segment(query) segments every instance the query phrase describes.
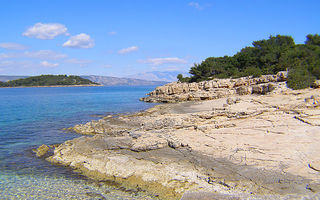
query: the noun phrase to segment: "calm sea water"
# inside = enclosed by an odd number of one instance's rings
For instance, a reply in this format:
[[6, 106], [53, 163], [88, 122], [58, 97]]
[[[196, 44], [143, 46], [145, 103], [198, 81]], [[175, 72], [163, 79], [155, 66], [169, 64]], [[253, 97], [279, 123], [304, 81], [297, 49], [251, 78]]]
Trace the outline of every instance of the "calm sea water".
[[73, 133], [66, 133], [61, 129], [81, 123], [84, 123], [93, 119], [97, 119], [97, 116], [115, 113], [127, 113], [134, 112], [146, 109], [154, 105], [138, 101], [148, 92], [154, 89], [154, 86], [148, 87], [68, 87], [46, 88], [0, 88], [0, 199], [115, 199], [145, 199], [149, 197], [121, 191], [101, 183], [90, 181], [66, 168], [49, 164], [45, 160], [38, 158], [32, 153], [32, 149], [42, 144], [52, 144], [61, 143], [65, 141], [80, 136]]

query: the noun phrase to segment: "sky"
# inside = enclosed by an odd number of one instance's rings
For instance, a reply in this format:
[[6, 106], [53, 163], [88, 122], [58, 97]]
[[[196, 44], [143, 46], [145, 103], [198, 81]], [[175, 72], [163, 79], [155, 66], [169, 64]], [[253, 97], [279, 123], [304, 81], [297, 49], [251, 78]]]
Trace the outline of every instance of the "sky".
[[156, 71], [175, 71], [188, 72], [191, 66], [209, 57], [232, 56], [246, 46], [251, 46], [252, 42], [257, 40], [266, 39], [271, 35], [289, 35], [293, 37], [296, 43], [304, 43], [306, 35], [320, 33], [320, 0], [200, 0], [196, 1], [178, 0], [43, 0], [1, 0], [0, 5], [0, 75], [30, 75], [53, 74], [84, 75], [96, 75], [124, 77], [140, 73]]

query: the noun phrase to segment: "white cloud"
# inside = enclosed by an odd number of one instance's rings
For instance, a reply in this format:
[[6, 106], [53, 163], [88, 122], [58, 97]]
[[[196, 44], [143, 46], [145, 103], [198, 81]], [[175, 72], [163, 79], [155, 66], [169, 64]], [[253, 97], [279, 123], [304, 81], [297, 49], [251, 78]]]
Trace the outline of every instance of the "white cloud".
[[116, 35], [118, 33], [114, 31], [112, 31], [107, 33], [110, 35]]
[[204, 7], [199, 4], [198, 2], [190, 2], [188, 5], [195, 8], [200, 10], [204, 8]]
[[57, 67], [60, 65], [57, 63], [50, 63], [47, 61], [42, 61], [41, 63], [40, 61], [40, 66], [45, 67], [50, 67], [48, 68]]
[[79, 34], [74, 36], [71, 36], [68, 41], [66, 41], [63, 45], [64, 47], [77, 48], [90, 48], [94, 47], [95, 44], [93, 39], [88, 35], [84, 33]]
[[0, 43], [0, 48], [2, 48], [12, 50], [25, 50], [27, 47], [23, 45], [15, 43]]
[[183, 59], [176, 57], [167, 57], [165, 58], [151, 58], [144, 60], [140, 60], [140, 62], [153, 65], [156, 66], [164, 64], [183, 64], [187, 63], [187, 61]]
[[36, 39], [41, 39], [45, 40], [54, 39], [56, 36], [61, 35], [69, 35], [65, 26], [66, 25], [55, 23], [49, 23], [45, 24], [41, 23], [37, 23], [33, 26], [28, 28], [23, 34], [24, 36], [38, 38]]
[[139, 49], [137, 46], [130, 46], [132, 47], [125, 48], [118, 51], [119, 54], [125, 54], [136, 51]]

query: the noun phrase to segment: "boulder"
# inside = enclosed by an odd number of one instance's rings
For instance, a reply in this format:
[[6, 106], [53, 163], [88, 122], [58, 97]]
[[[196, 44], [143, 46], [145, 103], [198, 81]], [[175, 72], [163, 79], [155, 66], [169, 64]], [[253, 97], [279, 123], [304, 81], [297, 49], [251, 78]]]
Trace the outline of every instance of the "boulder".
[[277, 80], [278, 81], [280, 82], [285, 81], [287, 80], [288, 72], [286, 71], [281, 71], [276, 74]]
[[251, 94], [252, 90], [252, 88], [244, 86], [239, 86], [241, 87], [237, 87], [236, 90], [236, 94], [241, 95], [246, 95]]
[[252, 86], [252, 93], [255, 94], [265, 94], [271, 92], [275, 88], [273, 84], [259, 84], [261, 85], [256, 85]]
[[239, 78], [236, 82], [235, 80], [234, 87], [244, 86], [248, 86], [249, 85], [249, 81], [244, 78]]
[[316, 80], [313, 84], [312, 86], [315, 88], [320, 88], [320, 80]]

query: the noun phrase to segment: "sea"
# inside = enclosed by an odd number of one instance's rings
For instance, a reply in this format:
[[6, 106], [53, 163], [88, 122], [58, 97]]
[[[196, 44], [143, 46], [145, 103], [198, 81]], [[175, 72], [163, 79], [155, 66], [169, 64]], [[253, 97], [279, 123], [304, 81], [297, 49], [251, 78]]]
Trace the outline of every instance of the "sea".
[[77, 173], [66, 167], [51, 164], [42, 158], [37, 158], [32, 150], [43, 144], [57, 144], [81, 136], [78, 134], [64, 131], [63, 129], [82, 123], [98, 119], [103, 116], [111, 114], [122, 113], [131, 113], [144, 110], [155, 105], [139, 101], [140, 97], [153, 90], [157, 86], [122, 86], [120, 87], [52, 87], [30, 88], [0, 88], [0, 199], [108, 199], [112, 200], [117, 199], [152, 199], [153, 197], [146, 194], [133, 191], [128, 191], [121, 187], [91, 180]]

